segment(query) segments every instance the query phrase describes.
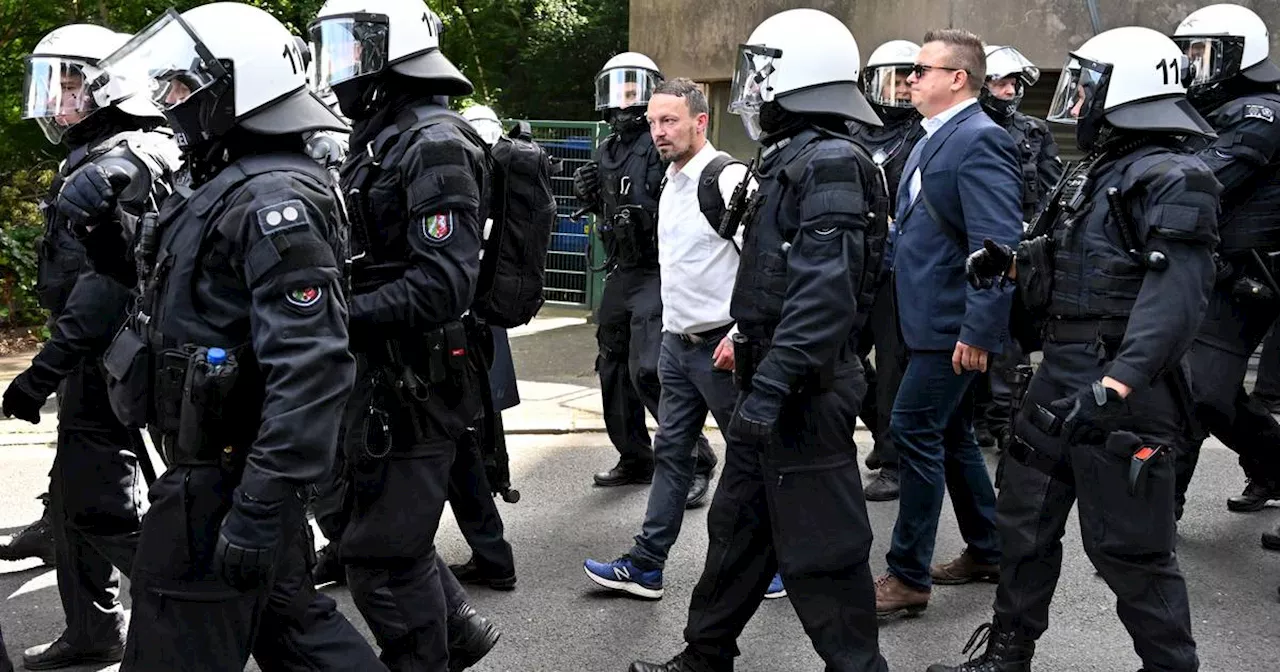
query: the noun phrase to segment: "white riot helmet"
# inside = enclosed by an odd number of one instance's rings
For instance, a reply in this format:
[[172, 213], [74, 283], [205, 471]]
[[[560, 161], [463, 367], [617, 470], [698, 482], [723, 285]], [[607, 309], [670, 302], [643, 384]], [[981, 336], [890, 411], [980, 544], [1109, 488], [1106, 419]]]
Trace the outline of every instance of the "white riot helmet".
[[347, 127], [307, 88], [305, 60], [293, 35], [276, 19], [260, 8], [238, 3], [215, 3], [196, 7], [178, 15], [172, 8], [101, 63], [106, 74], [92, 89], [99, 103], [118, 100], [140, 81], [149, 83], [152, 101], [164, 112], [180, 146], [186, 148], [223, 136], [235, 126], [263, 135], [279, 135], [324, 129], [344, 131]]
[[[1026, 87], [1034, 86], [1039, 80], [1041, 70], [1012, 46], [986, 46], [986, 76], [983, 88], [979, 96], [982, 106], [993, 118], [1008, 119], [1014, 114], [1025, 94]], [[1001, 99], [992, 93], [987, 85], [1008, 78], [1014, 78], [1016, 91], [1012, 99]]]
[[1170, 38], [1154, 30], [1140, 27], [1123, 27], [1100, 33], [1070, 54], [1059, 81], [1047, 120], [1055, 122], [1077, 125], [1077, 145], [1086, 152], [1094, 147], [1106, 124], [1119, 129], [1214, 136], [1212, 129], [1186, 99], [1186, 83], [1189, 68], [1187, 58]]
[[490, 107], [482, 105], [473, 105], [464, 110], [462, 115], [471, 125], [485, 142], [491, 146], [495, 144], [503, 134], [504, 130], [499, 119], [496, 114]]
[[354, 81], [366, 81], [387, 70], [412, 78], [432, 81], [431, 93], [446, 96], [470, 95], [474, 86], [440, 50], [441, 19], [421, 0], [327, 0], [310, 26], [310, 32], [317, 56], [317, 87], [323, 88]]
[[861, 81], [864, 94], [871, 104], [881, 109], [876, 110], [883, 115], [886, 109], [907, 109], [914, 110], [910, 97], [910, 87], [906, 81], [911, 72], [921, 47], [915, 43], [905, 40], [894, 40], [885, 43], [876, 48], [869, 57], [862, 73]]
[[[62, 142], [69, 130], [103, 107], [89, 94], [88, 86], [101, 75], [100, 62], [129, 40], [131, 35], [115, 32], [100, 26], [85, 24], [71, 24], [54, 30], [45, 36], [25, 60], [25, 76], [22, 118], [36, 120], [50, 143]], [[122, 112], [139, 117], [162, 117], [146, 95], [130, 95], [115, 102]], [[145, 89], [135, 89], [132, 94], [145, 93]]]
[[740, 45], [731, 93], [730, 112], [741, 116], [748, 134], [757, 141], [764, 134], [759, 122], [761, 106], [774, 101], [783, 109], [798, 114], [825, 114], [882, 127], [882, 123], [858, 87], [861, 59], [856, 41], [847, 27], [830, 14], [815, 9], [792, 9], [770, 16], [754, 30], [745, 44]]
[[664, 78], [654, 61], [647, 56], [636, 52], [624, 52], [609, 59], [597, 75], [595, 82], [595, 107], [597, 111], [613, 109], [626, 109], [633, 106], [646, 107], [655, 89], [663, 82]]
[[1280, 69], [1269, 58], [1269, 35], [1266, 25], [1258, 15], [1250, 9], [1234, 4], [1216, 4], [1197, 10], [1186, 17], [1175, 30], [1173, 40], [1186, 55], [1191, 63], [1191, 79], [1187, 83], [1191, 97], [1204, 96], [1209, 97], [1219, 85], [1239, 75], [1255, 82], [1268, 84], [1280, 82]]

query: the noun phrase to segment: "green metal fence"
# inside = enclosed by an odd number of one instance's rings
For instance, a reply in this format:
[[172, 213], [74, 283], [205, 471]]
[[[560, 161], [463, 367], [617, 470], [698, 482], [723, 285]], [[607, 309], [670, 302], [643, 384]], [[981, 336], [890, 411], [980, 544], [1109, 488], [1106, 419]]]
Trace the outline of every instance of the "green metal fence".
[[[571, 216], [579, 207], [573, 188], [573, 174], [577, 168], [592, 160], [596, 148], [608, 133], [608, 126], [602, 122], [582, 122], [527, 120], [531, 127], [535, 141], [563, 165], [561, 172], [552, 178], [552, 186], [557, 205], [558, 217], [547, 256], [544, 296], [548, 302], [577, 305], [594, 309], [598, 306], [603, 276], [590, 270], [594, 259], [597, 266], [602, 257], [597, 236], [590, 235], [594, 215], [572, 220]], [[503, 124], [509, 127], [516, 120], [506, 120]]]

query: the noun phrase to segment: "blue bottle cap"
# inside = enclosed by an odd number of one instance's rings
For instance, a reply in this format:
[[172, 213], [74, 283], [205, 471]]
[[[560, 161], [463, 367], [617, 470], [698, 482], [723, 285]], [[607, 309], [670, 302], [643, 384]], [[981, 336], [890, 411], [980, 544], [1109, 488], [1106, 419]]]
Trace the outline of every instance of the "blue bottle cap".
[[226, 360], [227, 354], [225, 350], [221, 348], [214, 347], [208, 349], [207, 352], [206, 359], [207, 363], [214, 365], [222, 365]]

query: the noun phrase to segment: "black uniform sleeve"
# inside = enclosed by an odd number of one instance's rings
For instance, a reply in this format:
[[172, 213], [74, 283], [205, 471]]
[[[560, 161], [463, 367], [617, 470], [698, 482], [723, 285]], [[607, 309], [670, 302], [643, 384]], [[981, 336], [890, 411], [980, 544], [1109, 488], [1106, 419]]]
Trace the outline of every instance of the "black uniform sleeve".
[[53, 393], [64, 378], [82, 362], [101, 354], [119, 328], [132, 299], [132, 293], [129, 288], [106, 276], [90, 271], [86, 271], [80, 274], [71, 290], [64, 308], [51, 328], [51, 336], [34, 358], [24, 377], [39, 396], [47, 397]]
[[1064, 167], [1059, 155], [1059, 148], [1052, 133], [1045, 124], [1042, 129], [1045, 136], [1040, 147], [1040, 154], [1037, 161], [1037, 174], [1040, 198], [1036, 208], [1037, 213], [1042, 212], [1047, 205], [1054, 188], [1063, 175]]
[[391, 325], [410, 330], [431, 328], [457, 319], [469, 308], [475, 293], [480, 263], [482, 213], [486, 211], [485, 202], [486, 166], [483, 152], [446, 124], [438, 124], [424, 129], [405, 153], [400, 169], [410, 220], [406, 225], [410, 265], [401, 278], [353, 297], [351, 320], [353, 330], [375, 330], [381, 325]]
[[1150, 269], [1146, 272], [1137, 300], [1131, 311], [1126, 332], [1117, 356], [1104, 370], [1104, 374], [1136, 389], [1145, 388], [1176, 364], [1189, 347], [1202, 321], [1214, 279], [1212, 252], [1217, 242], [1217, 215], [1220, 186], [1206, 166], [1192, 156], [1166, 157], [1139, 181], [1146, 184], [1136, 208], [1137, 218], [1135, 222], [1138, 235], [1145, 239], [1144, 248], [1147, 253], [1161, 252], [1169, 259], [1164, 271]]
[[249, 454], [241, 488], [253, 498], [270, 501], [282, 498], [289, 490], [314, 481], [327, 472], [333, 462], [340, 419], [355, 376], [354, 360], [348, 351], [347, 310], [342, 291], [338, 262], [328, 236], [335, 226], [332, 192], [275, 173], [252, 179], [237, 201], [244, 205], [231, 209], [240, 221], [240, 239], [231, 256], [242, 261], [243, 278], [252, 298], [249, 317], [252, 349], [266, 383], [260, 430]]
[[870, 195], [865, 192], [870, 183], [853, 145], [824, 141], [808, 163], [799, 182], [800, 229], [786, 253], [788, 284], [779, 322], [767, 355], [757, 368], [755, 378], [782, 390], [794, 390], [810, 372], [831, 366], [839, 347], [849, 339], [858, 307], [856, 302], [864, 257], [864, 243]]
[[1250, 184], [1260, 170], [1280, 160], [1280, 110], [1268, 101], [1259, 99], [1258, 103], [1240, 103], [1218, 115], [1214, 115], [1214, 121], [1223, 124], [1217, 131], [1218, 137], [1199, 153], [1200, 157], [1213, 172], [1223, 187], [1223, 199], [1230, 201], [1237, 190]]

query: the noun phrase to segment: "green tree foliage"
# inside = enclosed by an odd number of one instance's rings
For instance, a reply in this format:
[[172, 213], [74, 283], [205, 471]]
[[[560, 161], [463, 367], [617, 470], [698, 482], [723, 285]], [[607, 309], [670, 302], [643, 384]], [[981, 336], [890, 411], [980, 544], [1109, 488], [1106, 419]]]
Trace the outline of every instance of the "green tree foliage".
[[[442, 49], [477, 86], [473, 100], [494, 106], [501, 116], [546, 119], [593, 119], [593, 76], [609, 57], [627, 47], [628, 3], [617, 0], [427, 0], [446, 24]], [[0, 326], [34, 324], [41, 319], [33, 294], [36, 244], [42, 225], [37, 205], [66, 150], [48, 143], [34, 122], [21, 119], [25, 58], [44, 35], [63, 24], [92, 23], [129, 33], [141, 29], [172, 6], [180, 12], [205, 2], [186, 0], [75, 0], [65, 3], [24, 0], [0, 0]], [[294, 33], [302, 36], [324, 0], [248, 0], [274, 14]]]

